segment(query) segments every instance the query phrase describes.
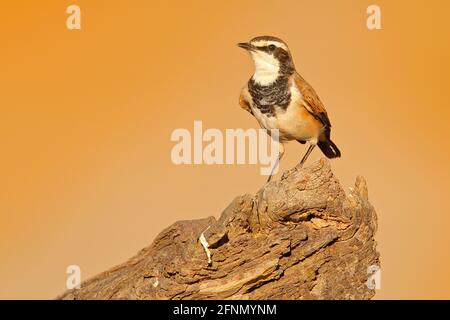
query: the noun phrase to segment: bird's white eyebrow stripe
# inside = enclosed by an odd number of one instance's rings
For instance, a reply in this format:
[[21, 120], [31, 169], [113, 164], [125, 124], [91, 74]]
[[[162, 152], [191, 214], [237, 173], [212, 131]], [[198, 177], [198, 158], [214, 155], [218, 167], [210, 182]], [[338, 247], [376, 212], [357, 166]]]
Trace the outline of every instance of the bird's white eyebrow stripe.
[[252, 46], [253, 45], [257, 47], [263, 46], [267, 46], [272, 44], [278, 47], [280, 47], [287, 51], [288, 51], [287, 46], [282, 43], [275, 41], [261, 40], [257, 40], [259, 41], [252, 42]]

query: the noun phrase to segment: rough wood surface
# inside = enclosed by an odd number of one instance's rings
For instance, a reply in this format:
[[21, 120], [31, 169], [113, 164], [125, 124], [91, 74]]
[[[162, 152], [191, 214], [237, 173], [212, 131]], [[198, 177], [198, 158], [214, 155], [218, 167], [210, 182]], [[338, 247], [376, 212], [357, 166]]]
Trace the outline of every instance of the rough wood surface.
[[[218, 221], [213, 217], [198, 220], [180, 221], [162, 231], [150, 245], [128, 261], [81, 284], [81, 288], [67, 291], [58, 298], [63, 299], [370, 299], [376, 293], [366, 285], [369, 266], [379, 265], [379, 256], [374, 238], [377, 226], [376, 212], [369, 202], [366, 181], [360, 176], [347, 195], [332, 172], [329, 161], [322, 159], [303, 169], [294, 168], [285, 172], [280, 180], [271, 182], [262, 187], [256, 195], [245, 195], [237, 197], [223, 212]], [[208, 263], [207, 250], [211, 255], [211, 263]]]

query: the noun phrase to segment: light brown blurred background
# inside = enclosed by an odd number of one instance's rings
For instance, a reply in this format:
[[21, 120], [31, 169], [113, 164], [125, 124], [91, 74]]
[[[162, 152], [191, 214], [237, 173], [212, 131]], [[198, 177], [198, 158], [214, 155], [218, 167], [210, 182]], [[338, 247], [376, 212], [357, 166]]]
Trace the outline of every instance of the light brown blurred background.
[[[269, 34], [283, 38], [289, 44], [299, 71], [316, 89], [327, 107], [334, 128], [333, 136], [344, 156], [332, 162], [336, 174], [345, 186], [352, 186], [356, 175], [364, 175], [368, 181], [370, 198], [379, 216], [378, 246], [382, 260], [382, 282], [376, 298], [450, 298], [450, 209], [449, 142], [450, 126], [449, 91], [450, 53], [448, 16], [449, 1], [333, 1], [182, 1], [166, 3], [147, 1], [2, 1], [0, 5], [0, 108], [0, 298], [52, 298], [65, 290], [66, 266], [78, 264], [85, 279], [122, 262], [150, 243], [161, 230], [177, 220], [217, 216], [236, 195], [255, 192], [265, 181], [256, 165], [212, 166], [174, 166], [170, 159], [170, 133], [177, 128], [192, 128], [194, 120], [202, 120], [205, 128], [258, 128], [256, 121], [237, 105], [239, 90], [251, 75], [252, 66], [249, 56], [234, 44], [259, 35]], [[68, 31], [65, 25], [67, 5], [77, 3], [82, 9], [82, 31]], [[369, 31], [366, 27], [366, 7], [374, 2], [382, 9], [382, 31]], [[307, 148], [298, 144], [289, 144], [282, 165], [283, 170], [294, 166]], [[317, 149], [309, 161], [320, 158], [321, 154]]]

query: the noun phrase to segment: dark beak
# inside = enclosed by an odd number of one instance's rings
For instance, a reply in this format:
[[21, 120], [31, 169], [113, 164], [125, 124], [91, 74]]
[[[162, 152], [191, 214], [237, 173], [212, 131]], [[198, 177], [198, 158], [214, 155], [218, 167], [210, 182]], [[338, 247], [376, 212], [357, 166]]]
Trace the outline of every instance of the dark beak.
[[254, 48], [251, 44], [247, 43], [238, 43], [237, 46], [244, 49], [249, 51], [253, 51], [254, 49]]

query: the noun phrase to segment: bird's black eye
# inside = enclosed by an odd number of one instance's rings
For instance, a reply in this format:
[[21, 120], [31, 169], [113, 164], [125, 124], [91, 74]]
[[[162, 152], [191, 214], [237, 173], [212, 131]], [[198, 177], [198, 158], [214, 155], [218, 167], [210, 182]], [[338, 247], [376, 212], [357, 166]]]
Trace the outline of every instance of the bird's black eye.
[[274, 51], [276, 48], [276, 46], [272, 44], [268, 46], [268, 48], [270, 51]]

